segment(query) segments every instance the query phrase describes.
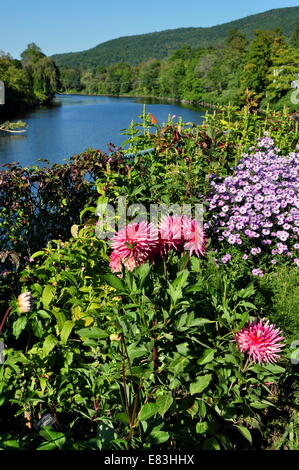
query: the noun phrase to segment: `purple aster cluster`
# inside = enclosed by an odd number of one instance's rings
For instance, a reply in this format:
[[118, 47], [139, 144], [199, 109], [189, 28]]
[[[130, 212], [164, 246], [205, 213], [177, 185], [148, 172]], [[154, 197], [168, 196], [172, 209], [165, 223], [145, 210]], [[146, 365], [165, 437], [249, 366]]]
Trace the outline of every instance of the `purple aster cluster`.
[[[275, 258], [282, 255], [292, 259], [298, 267], [299, 249], [298, 239], [299, 227], [299, 153], [291, 153], [286, 156], [281, 156], [273, 140], [266, 134], [263, 138], [259, 139], [255, 149], [250, 149], [252, 153], [244, 155], [235, 169], [234, 174], [223, 179], [211, 178], [211, 192], [209, 198], [208, 221], [205, 225], [206, 229], [216, 235], [219, 241], [225, 241], [232, 245], [241, 246], [244, 252], [243, 259], [255, 259], [266, 252], [271, 254], [275, 265]], [[256, 275], [263, 275], [259, 271]]]

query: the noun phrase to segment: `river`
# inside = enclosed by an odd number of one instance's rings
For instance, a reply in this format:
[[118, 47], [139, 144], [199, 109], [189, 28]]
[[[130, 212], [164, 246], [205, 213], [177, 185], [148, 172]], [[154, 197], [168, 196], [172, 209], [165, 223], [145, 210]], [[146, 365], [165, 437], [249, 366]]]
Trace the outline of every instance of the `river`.
[[174, 122], [180, 117], [186, 122], [201, 123], [204, 116], [204, 110], [197, 109], [191, 106], [187, 106], [156, 100], [135, 98], [75, 95], [57, 95], [51, 106], [44, 106], [29, 112], [20, 114], [15, 118], [24, 120], [28, 126], [26, 133], [22, 134], [0, 133], [0, 164], [18, 162], [23, 166], [34, 165], [41, 166], [45, 164], [36, 160], [41, 159], [46, 159], [53, 163], [62, 163], [66, 159], [89, 148], [99, 149], [107, 153], [109, 142], [119, 146], [126, 140], [127, 136], [121, 134], [122, 130], [127, 128], [132, 120], [140, 122], [138, 115], [142, 114], [144, 104], [146, 104], [146, 112], [152, 113], [160, 124], [167, 122], [169, 115], [175, 115]]

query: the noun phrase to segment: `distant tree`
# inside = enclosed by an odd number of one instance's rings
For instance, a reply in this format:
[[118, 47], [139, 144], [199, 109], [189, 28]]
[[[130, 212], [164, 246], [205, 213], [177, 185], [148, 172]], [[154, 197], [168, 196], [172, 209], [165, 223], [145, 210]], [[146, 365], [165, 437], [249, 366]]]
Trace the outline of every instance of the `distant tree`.
[[21, 53], [21, 57], [23, 65], [25, 66], [29, 64], [30, 63], [34, 63], [41, 59], [41, 58], [46, 57], [42, 52], [40, 48], [34, 43], [29, 43], [31, 44], [28, 44], [26, 49]]
[[22, 65], [33, 88], [34, 93], [38, 101], [42, 102], [51, 100], [60, 87], [60, 79], [59, 81], [60, 74], [58, 69], [53, 60], [45, 55], [35, 43], [32, 43], [27, 46], [26, 50], [21, 53]]
[[160, 61], [154, 59], [150, 59], [150, 60], [140, 65], [138, 76], [138, 82], [139, 80], [138, 86], [143, 94], [148, 95], [159, 95], [159, 79], [158, 81], [160, 70]]
[[24, 70], [20, 61], [15, 60], [8, 54], [2, 54], [0, 57], [0, 80], [4, 82], [5, 86], [5, 93], [6, 101], [5, 105], [0, 107], [0, 111], [4, 114], [6, 112], [10, 112], [31, 106], [35, 103], [35, 98], [29, 77]]
[[81, 91], [83, 87], [81, 83], [81, 77], [80, 70], [71, 68], [72, 69], [66, 69], [64, 68], [60, 70], [61, 91], [67, 91], [71, 90], [76, 91]]
[[290, 45], [295, 48], [299, 49], [299, 22], [298, 20], [295, 24], [294, 30], [290, 40]]
[[269, 68], [272, 64], [272, 56], [275, 32], [271, 31], [264, 31], [256, 30], [254, 39], [251, 42], [249, 46], [248, 52], [245, 58], [245, 64], [242, 79], [242, 84], [244, 91], [248, 89], [262, 96], [265, 90], [267, 83], [267, 76]]
[[161, 71], [159, 75], [160, 91], [161, 96], [168, 96], [177, 99], [182, 99], [182, 83], [185, 77], [186, 70], [185, 63], [182, 59], [178, 59], [174, 61], [167, 61], [162, 64]]
[[181, 48], [172, 53], [173, 54], [169, 57], [169, 61], [173, 61], [179, 59], [188, 60], [192, 58], [192, 55], [194, 52], [190, 45], [186, 44], [184, 44]]
[[32, 75], [34, 92], [38, 98], [42, 101], [46, 101], [52, 99], [55, 94], [60, 88], [59, 71], [52, 59], [45, 56], [32, 65], [31, 71]]
[[128, 93], [132, 88], [131, 69], [129, 65], [122, 63], [117, 64], [113, 64], [107, 68], [106, 85], [106, 93], [116, 95]]
[[276, 102], [289, 93], [292, 89], [292, 83], [298, 79], [299, 69], [298, 65], [299, 63], [299, 50], [288, 46], [285, 42], [279, 45], [281, 46], [275, 49], [272, 58], [272, 64], [269, 69], [267, 86], [266, 91], [266, 97], [269, 102]]
[[227, 46], [235, 51], [242, 52], [246, 49], [247, 43], [246, 36], [239, 30], [235, 28], [229, 31], [226, 42]]

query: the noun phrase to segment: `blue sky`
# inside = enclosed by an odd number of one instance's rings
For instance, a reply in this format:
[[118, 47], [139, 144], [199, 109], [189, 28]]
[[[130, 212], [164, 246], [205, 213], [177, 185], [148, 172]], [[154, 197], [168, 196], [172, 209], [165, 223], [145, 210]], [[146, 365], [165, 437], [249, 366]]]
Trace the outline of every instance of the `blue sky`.
[[183, 27], [203, 27], [216, 25], [253, 14], [276, 8], [298, 6], [299, 1], [269, 0], [252, 0], [248, 3], [238, 0], [133, 0], [5, 0], [0, 2], [0, 49], [10, 53], [17, 59], [29, 42], [35, 42], [48, 56], [56, 53], [85, 50], [105, 41], [122, 36], [145, 33]]

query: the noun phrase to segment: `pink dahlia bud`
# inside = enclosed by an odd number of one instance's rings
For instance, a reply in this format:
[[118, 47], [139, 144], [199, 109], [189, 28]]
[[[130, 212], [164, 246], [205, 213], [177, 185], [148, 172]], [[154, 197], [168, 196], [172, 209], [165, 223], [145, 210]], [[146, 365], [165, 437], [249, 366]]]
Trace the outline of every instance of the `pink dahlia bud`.
[[30, 292], [26, 292], [21, 294], [18, 296], [18, 307], [21, 313], [26, 313], [31, 311], [33, 307], [33, 298], [31, 293]]
[[248, 322], [248, 325], [243, 327], [235, 336], [235, 340], [240, 351], [248, 354], [249, 359], [255, 362], [262, 363], [272, 363], [277, 361], [282, 348], [286, 345], [280, 342], [284, 339], [281, 335], [281, 331], [273, 325], [269, 325], [269, 320], [265, 321], [267, 319], [263, 319], [259, 320], [254, 320], [252, 323]]
[[157, 253], [159, 245], [158, 230], [153, 225], [146, 222], [145, 220], [140, 223], [130, 223], [126, 228], [119, 231], [112, 239], [112, 245], [113, 251], [110, 258], [110, 267], [113, 272], [121, 272], [121, 264], [123, 263], [128, 270], [131, 271], [137, 266], [143, 264], [149, 260], [153, 260], [154, 255]]

